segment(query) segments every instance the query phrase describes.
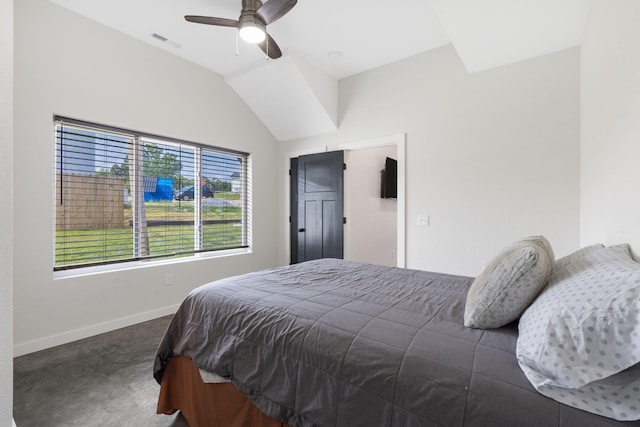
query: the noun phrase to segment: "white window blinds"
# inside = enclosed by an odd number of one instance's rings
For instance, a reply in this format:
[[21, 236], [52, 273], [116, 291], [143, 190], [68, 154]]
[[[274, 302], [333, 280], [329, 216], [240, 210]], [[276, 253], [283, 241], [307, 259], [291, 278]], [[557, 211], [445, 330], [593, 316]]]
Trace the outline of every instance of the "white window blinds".
[[186, 257], [201, 252], [245, 248], [249, 246], [249, 154], [55, 116], [55, 202], [56, 206], [54, 270], [58, 270], [146, 259]]

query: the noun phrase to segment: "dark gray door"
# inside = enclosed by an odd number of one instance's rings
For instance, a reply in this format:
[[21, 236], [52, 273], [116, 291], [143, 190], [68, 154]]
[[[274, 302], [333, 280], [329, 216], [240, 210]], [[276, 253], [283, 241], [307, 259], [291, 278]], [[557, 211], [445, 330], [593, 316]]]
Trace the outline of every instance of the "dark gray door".
[[292, 195], [291, 206], [291, 246], [292, 263], [324, 258], [343, 258], [343, 189], [344, 155], [342, 151], [324, 153], [302, 156], [292, 160], [291, 191]]

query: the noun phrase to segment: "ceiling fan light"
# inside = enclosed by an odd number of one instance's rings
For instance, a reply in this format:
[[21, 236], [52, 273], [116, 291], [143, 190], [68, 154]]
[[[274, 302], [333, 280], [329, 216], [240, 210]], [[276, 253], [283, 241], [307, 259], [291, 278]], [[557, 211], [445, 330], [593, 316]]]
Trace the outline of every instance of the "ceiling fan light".
[[239, 34], [242, 39], [246, 42], [256, 44], [264, 41], [266, 36], [265, 31], [258, 27], [253, 25], [244, 25], [239, 30]]

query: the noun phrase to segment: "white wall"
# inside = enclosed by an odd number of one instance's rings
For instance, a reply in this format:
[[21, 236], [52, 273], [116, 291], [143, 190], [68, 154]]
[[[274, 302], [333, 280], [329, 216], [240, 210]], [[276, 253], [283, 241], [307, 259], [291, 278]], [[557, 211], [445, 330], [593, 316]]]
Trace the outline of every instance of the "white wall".
[[13, 250], [12, 244], [13, 202], [12, 184], [13, 176], [13, 0], [0, 0], [0, 181], [3, 193], [0, 205], [0, 358], [0, 427], [6, 427], [12, 425], [13, 393], [13, 317], [12, 298], [13, 282], [12, 278], [13, 270], [12, 266]]
[[[14, 189], [16, 194], [14, 225], [15, 240], [14, 251], [14, 350], [19, 354], [170, 313], [191, 288], [215, 279], [277, 265], [273, 247], [277, 237], [272, 225], [277, 219], [272, 193], [277, 181], [272, 169], [277, 160], [275, 141], [266, 129], [219, 75], [112, 30], [44, 0], [22, 0], [15, 3], [15, 145]], [[253, 159], [253, 254], [195, 261], [53, 280], [53, 147], [52, 118], [56, 114], [250, 152]], [[173, 275], [174, 286], [164, 286], [164, 276], [169, 273]]]
[[582, 123], [581, 152], [581, 243], [585, 245], [596, 242], [607, 244], [630, 243], [637, 254], [640, 249], [640, 26], [640, 3], [636, 0], [595, 0], [592, 4], [582, 47], [581, 64]]
[[397, 159], [397, 146], [385, 146], [381, 147], [359, 150], [353, 150], [345, 152], [345, 160], [347, 167], [345, 174], [345, 215], [348, 221], [345, 226], [344, 253], [344, 259], [393, 266], [397, 266], [397, 200], [380, 198], [381, 176], [380, 172], [385, 166], [386, 157]]
[[[319, 146], [331, 149], [345, 142], [406, 132], [406, 225], [406, 267], [476, 276], [485, 263], [504, 246], [525, 235], [542, 234], [548, 237], [559, 256], [579, 247], [579, 49], [572, 49], [474, 74], [467, 73], [451, 45], [342, 80], [340, 86], [339, 132], [280, 144], [280, 155]], [[416, 227], [417, 214], [430, 214], [431, 227]], [[281, 248], [288, 243], [282, 238]]]

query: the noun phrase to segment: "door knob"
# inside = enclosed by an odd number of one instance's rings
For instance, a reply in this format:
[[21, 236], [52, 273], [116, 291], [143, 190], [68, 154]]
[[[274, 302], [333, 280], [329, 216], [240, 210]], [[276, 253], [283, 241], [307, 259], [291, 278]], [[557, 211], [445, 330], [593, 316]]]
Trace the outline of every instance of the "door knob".
[[298, 229], [298, 232], [305, 232], [306, 231], [305, 228], [302, 228]]

